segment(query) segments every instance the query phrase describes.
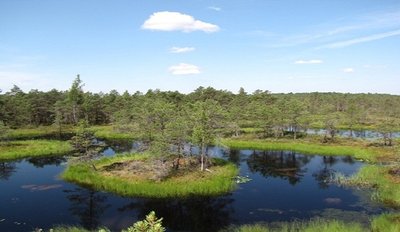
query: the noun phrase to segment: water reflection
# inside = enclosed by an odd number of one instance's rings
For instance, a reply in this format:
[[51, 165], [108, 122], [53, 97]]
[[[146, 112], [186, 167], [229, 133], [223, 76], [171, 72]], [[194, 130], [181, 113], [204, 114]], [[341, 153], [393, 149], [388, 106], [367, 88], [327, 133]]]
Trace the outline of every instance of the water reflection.
[[[380, 132], [367, 130], [360, 131], [352, 130], [354, 131], [348, 130], [336, 130], [336, 134], [343, 137], [351, 137], [367, 139], [371, 139], [382, 138], [382, 134]], [[307, 135], [308, 134], [323, 135], [326, 133], [326, 130], [324, 129], [310, 129], [306, 130]], [[400, 138], [400, 132], [395, 132], [393, 133], [392, 134], [393, 138]]]
[[58, 166], [67, 161], [68, 160], [64, 157], [60, 157], [54, 156], [52, 157], [32, 158], [27, 159], [27, 161], [33, 165], [38, 168], [42, 168], [47, 165], [53, 165]]
[[108, 201], [108, 197], [105, 195], [95, 191], [88, 189], [76, 188], [72, 190], [63, 190], [67, 195], [67, 199], [70, 201], [71, 205], [69, 208], [70, 213], [80, 219], [80, 225], [89, 230], [93, 230], [101, 226], [100, 218], [104, 211], [111, 206]]
[[16, 164], [13, 162], [0, 162], [0, 180], [7, 180], [11, 177], [14, 172], [16, 172]]
[[332, 178], [335, 172], [336, 171], [332, 168], [331, 168], [335, 163], [339, 161], [337, 157], [331, 156], [323, 156], [322, 159], [323, 167], [312, 174], [312, 175], [315, 179], [321, 189], [325, 189], [329, 187], [330, 181]]
[[226, 156], [228, 160], [233, 163], [237, 165], [239, 165], [241, 161], [241, 155], [240, 150], [230, 150], [229, 152], [225, 153], [224, 154], [225, 158]]
[[210, 197], [201, 197], [182, 199], [169, 199], [165, 200], [161, 199], [138, 199], [120, 208], [119, 211], [137, 211], [139, 220], [143, 219], [150, 211], [155, 211], [159, 217], [163, 217], [163, 225], [174, 231], [217, 231], [221, 228], [229, 225], [233, 222], [232, 216], [234, 212], [232, 205], [234, 200], [230, 195], [216, 198]]
[[104, 142], [108, 146], [104, 149], [103, 154], [107, 156], [111, 156], [117, 153], [132, 152], [138, 152], [142, 151], [143, 147], [143, 145], [141, 142], [137, 141], [132, 142], [131, 140], [105, 140], [103, 141], [99, 140], [99, 142]]
[[[365, 194], [363, 199], [351, 189], [346, 189], [332, 185], [328, 186], [327, 179], [335, 171], [350, 175], [363, 165], [350, 157], [318, 156], [305, 156], [294, 152], [276, 151], [228, 150], [220, 147], [209, 147], [208, 154], [230, 160], [239, 166], [241, 170], [240, 175], [249, 175], [251, 181], [241, 185], [229, 195], [219, 197], [175, 199], [151, 199], [118, 197], [111, 193], [91, 191], [53, 178], [63, 171], [65, 159], [56, 157], [36, 158], [15, 162], [0, 162], [0, 213], [6, 221], [0, 223], [0, 231], [25, 231], [37, 227], [48, 229], [58, 224], [77, 224], [91, 230], [103, 225], [108, 227], [113, 231], [118, 231], [145, 217], [153, 209], [157, 215], [164, 218], [164, 224], [171, 231], [215, 231], [232, 224], [244, 224], [260, 222], [286, 221], [308, 219], [314, 215], [319, 216], [328, 208], [341, 209], [330, 214], [354, 211], [353, 221], [361, 221], [356, 218], [358, 212], [367, 216], [388, 211], [380, 205], [370, 203], [370, 194]], [[127, 141], [112, 143], [108, 148], [110, 156], [116, 152], [128, 152], [135, 148], [135, 143]], [[198, 148], [189, 144], [184, 147], [187, 153], [198, 154]], [[26, 230], [13, 222], [36, 222]], [[22, 202], [29, 202], [29, 208]], [[39, 208], [44, 210], [37, 214]]]
[[288, 151], [254, 151], [248, 158], [246, 162], [251, 172], [257, 172], [266, 177], [278, 177], [282, 179], [287, 180], [291, 185], [295, 185], [300, 182], [302, 177], [308, 171], [304, 166], [309, 163], [313, 156], [304, 156], [298, 155], [294, 152]]

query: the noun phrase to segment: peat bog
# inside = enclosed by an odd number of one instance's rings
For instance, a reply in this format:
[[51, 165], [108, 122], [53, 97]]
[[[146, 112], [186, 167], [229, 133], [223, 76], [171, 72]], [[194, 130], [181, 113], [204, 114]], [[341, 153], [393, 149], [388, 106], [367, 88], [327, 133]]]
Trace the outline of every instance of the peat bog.
[[[28, 231], [37, 228], [49, 229], [59, 224], [78, 225], [88, 229], [92, 229], [104, 226], [114, 231], [126, 228], [136, 221], [143, 219], [145, 215], [154, 210], [159, 216], [164, 218], [163, 223], [170, 231], [217, 231], [231, 225], [251, 224], [262, 221], [266, 222], [304, 220], [317, 217], [342, 220], [346, 222], [355, 221], [367, 226], [371, 216], [393, 211], [370, 199], [370, 195], [367, 191], [349, 187], [342, 187], [330, 183], [333, 174], [339, 172], [348, 175], [356, 173], [364, 164], [349, 156], [333, 156], [303, 155], [297, 152], [281, 151], [239, 150], [229, 149], [213, 146], [207, 149], [208, 155], [231, 161], [241, 169], [239, 175], [249, 177], [250, 181], [239, 185], [232, 192], [218, 196], [209, 196], [162, 198], [124, 197], [63, 181], [59, 177], [66, 167], [66, 159], [59, 157], [40, 158], [1, 162], [0, 167], [0, 188], [4, 191], [0, 192], [1, 215], [0, 230], [5, 231]], [[104, 150], [107, 156], [114, 156], [114, 147], [118, 147], [120, 151], [134, 151], [138, 143], [114, 141], [113, 145]], [[191, 148], [194, 154], [198, 153], [198, 148]], [[39, 208], [41, 213], [36, 213]]]

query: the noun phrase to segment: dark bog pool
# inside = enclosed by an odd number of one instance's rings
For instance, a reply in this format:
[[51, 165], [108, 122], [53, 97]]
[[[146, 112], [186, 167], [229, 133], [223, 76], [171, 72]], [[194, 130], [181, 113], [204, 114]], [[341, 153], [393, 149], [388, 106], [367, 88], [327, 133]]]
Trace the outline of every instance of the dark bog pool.
[[[370, 202], [368, 193], [359, 190], [342, 188], [328, 183], [327, 181], [335, 171], [350, 174], [355, 172], [363, 165], [350, 157], [340, 156], [313, 156], [284, 151], [224, 150], [218, 147], [210, 147], [208, 151], [210, 155], [226, 158], [240, 166], [241, 175], [250, 177], [251, 181], [240, 185], [233, 193], [218, 197], [200, 197], [181, 199], [157, 199], [120, 197], [109, 193], [96, 191], [62, 181], [58, 177], [65, 167], [67, 159], [57, 158], [29, 159], [13, 162], [0, 162], [0, 231], [31, 231], [37, 228], [48, 229], [55, 225], [79, 225], [89, 229], [104, 225], [114, 231], [125, 228], [134, 222], [142, 219], [153, 209], [157, 215], [164, 218], [163, 224], [171, 231], [216, 231], [228, 225], [258, 222], [292, 221], [298, 219], [309, 219], [317, 216], [364, 223], [368, 223], [368, 216], [380, 213], [385, 210], [382, 206]], [[115, 151], [130, 150], [137, 145], [127, 144], [114, 144], [103, 153], [111, 156]]]

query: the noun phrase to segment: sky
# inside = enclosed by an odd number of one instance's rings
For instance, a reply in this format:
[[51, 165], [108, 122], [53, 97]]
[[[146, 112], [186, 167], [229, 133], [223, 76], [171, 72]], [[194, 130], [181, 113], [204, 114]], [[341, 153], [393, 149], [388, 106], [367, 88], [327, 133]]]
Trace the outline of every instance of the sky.
[[244, 0], [148, 0], [144, 1], [118, 0], [0, 0], [0, 88], [5, 93], [15, 85], [26, 91], [37, 89], [45, 91], [53, 89], [68, 90], [77, 74], [82, 78], [84, 91], [105, 92], [112, 90], [133, 92], [154, 89], [178, 91], [188, 93], [201, 86], [237, 92], [242, 86], [248, 93], [258, 89], [274, 92], [320, 92], [381, 93], [400, 94], [400, 0], [394, 0]]

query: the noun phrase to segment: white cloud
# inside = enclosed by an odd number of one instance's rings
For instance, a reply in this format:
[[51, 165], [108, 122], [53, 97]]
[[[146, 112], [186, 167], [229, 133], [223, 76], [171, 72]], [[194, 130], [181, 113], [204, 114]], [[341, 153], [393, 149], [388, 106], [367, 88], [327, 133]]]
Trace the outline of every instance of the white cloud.
[[182, 63], [180, 63], [180, 64], [172, 66], [169, 68], [169, 72], [174, 75], [185, 75], [194, 74], [198, 74], [200, 73], [200, 69], [198, 66], [190, 64]]
[[209, 8], [208, 6], [208, 9], [216, 11], [221, 11], [222, 9], [222, 8], [214, 6], [210, 6]]
[[353, 73], [355, 70], [352, 68], [346, 68], [342, 70], [344, 71], [342, 72], [349, 73]]
[[312, 60], [298, 60], [293, 63], [298, 64], [320, 64], [324, 62], [322, 60], [314, 59]]
[[193, 47], [172, 47], [171, 49], [170, 47], [170, 52], [173, 53], [185, 53], [194, 51], [196, 49]]
[[193, 17], [189, 15], [176, 12], [162, 11], [164, 12], [158, 12], [154, 13], [146, 20], [142, 26], [142, 29], [154, 30], [163, 31], [180, 31], [187, 32], [198, 31], [203, 31], [209, 33], [218, 31], [219, 27], [216, 25], [197, 20]]
[[321, 47], [326, 48], [340, 48], [350, 46], [356, 44], [372, 41], [386, 38], [388, 37], [400, 35], [400, 30], [397, 30], [393, 31], [382, 33], [372, 35], [358, 38], [332, 43]]

